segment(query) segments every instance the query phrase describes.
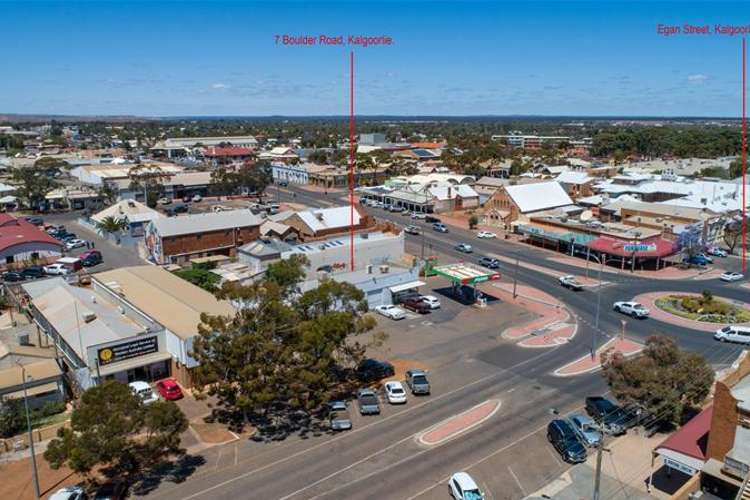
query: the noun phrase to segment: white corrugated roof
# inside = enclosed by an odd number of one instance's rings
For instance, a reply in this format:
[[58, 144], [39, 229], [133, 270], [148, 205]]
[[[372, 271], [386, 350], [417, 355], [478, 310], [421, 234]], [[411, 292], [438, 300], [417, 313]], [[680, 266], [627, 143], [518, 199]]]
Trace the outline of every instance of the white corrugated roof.
[[[328, 229], [340, 228], [349, 226], [351, 209], [349, 206], [342, 206], [315, 210], [298, 212], [298, 216], [315, 232]], [[353, 221], [355, 226], [360, 223], [360, 215], [355, 207]]]
[[96, 222], [100, 222], [105, 218], [109, 216], [116, 218], [126, 218], [131, 222], [142, 222], [164, 217], [164, 215], [135, 200], [122, 200], [90, 217]]
[[505, 190], [522, 212], [525, 213], [554, 208], [572, 204], [574, 203], [558, 182], [546, 182], [509, 186], [505, 187]]
[[[441, 185], [429, 188], [430, 193], [439, 200], [445, 200], [452, 199], [458, 196], [465, 198], [477, 197], [478, 193], [471, 187], [467, 185], [462, 185]], [[449, 188], [450, 190], [450, 196], [449, 193]]]
[[214, 213], [195, 214], [156, 219], [152, 223], [161, 237], [201, 233], [218, 230], [251, 226], [259, 225], [264, 221], [247, 209], [243, 209]]
[[555, 180], [560, 183], [573, 184], [575, 185], [584, 184], [593, 180], [586, 172], [565, 171], [558, 175]]

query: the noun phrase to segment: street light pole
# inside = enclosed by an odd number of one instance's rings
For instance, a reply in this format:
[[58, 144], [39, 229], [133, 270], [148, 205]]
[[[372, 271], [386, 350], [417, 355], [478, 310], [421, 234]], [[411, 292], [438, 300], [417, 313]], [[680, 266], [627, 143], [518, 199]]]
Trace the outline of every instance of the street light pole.
[[515, 266], [514, 274], [513, 293], [513, 298], [516, 299], [517, 295], [517, 283], [519, 264], [519, 258], [517, 255]]
[[35, 450], [29, 410], [28, 403], [28, 399], [26, 383], [26, 374], [24, 366], [20, 365], [22, 373], [22, 383], [27, 426], [31, 456], [35, 494], [37, 499], [41, 498], [41, 495], [38, 477], [38, 472], [35, 454]]

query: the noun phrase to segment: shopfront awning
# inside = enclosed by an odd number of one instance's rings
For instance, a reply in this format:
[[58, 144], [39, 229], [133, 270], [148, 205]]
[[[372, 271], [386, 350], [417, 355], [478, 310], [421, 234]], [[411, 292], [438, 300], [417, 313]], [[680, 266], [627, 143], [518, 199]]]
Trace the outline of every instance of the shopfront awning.
[[599, 252], [624, 257], [666, 257], [676, 253], [677, 249], [674, 242], [661, 238], [657, 238], [635, 242], [619, 240], [613, 238], [601, 237], [587, 243], [588, 247]]
[[[149, 354], [129, 359], [108, 365], [99, 367], [98, 375], [104, 376], [144, 366], [161, 361], [171, 359], [172, 355], [168, 352], [158, 352]], [[97, 375], [96, 367], [92, 367], [91, 372], [95, 375]]]
[[393, 293], [397, 293], [411, 289], [420, 287], [425, 285], [425, 283], [421, 281], [413, 281], [401, 284], [388, 288]]
[[698, 473], [702, 468], [707, 458], [706, 451], [707, 437], [710, 430], [713, 411], [713, 405], [697, 415], [681, 428], [666, 439], [654, 449], [654, 454], [661, 456], [663, 463], [669, 467], [691, 475]]

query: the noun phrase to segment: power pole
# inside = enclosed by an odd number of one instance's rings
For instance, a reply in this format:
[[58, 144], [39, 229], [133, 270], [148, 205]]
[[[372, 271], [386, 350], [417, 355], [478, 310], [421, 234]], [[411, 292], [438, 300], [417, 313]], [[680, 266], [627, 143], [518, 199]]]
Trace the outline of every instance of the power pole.
[[27, 428], [29, 437], [29, 444], [31, 453], [32, 469], [36, 499], [40, 499], [41, 495], [38, 477], [38, 472], [36, 460], [34, 442], [29, 409], [26, 382], [26, 373], [23, 365], [20, 365], [22, 373], [22, 381]]
[[517, 255], [514, 272], [513, 294], [513, 296], [514, 300], [517, 296], [517, 283], [519, 264], [519, 258]]
[[604, 443], [604, 436], [603, 431], [597, 449], [597, 453], [596, 466], [594, 488], [593, 496], [593, 500], [600, 500], [600, 490], [601, 476], [602, 458]]

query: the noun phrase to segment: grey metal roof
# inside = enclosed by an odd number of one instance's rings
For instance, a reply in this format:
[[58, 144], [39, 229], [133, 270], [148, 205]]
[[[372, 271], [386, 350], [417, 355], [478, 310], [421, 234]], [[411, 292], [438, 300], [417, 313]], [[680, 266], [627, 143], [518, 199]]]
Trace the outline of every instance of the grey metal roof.
[[263, 221], [261, 218], [255, 215], [248, 209], [242, 209], [238, 210], [228, 211], [214, 213], [194, 214], [157, 219], [152, 222], [160, 236], [165, 237], [189, 234], [194, 234], [220, 230], [260, 225]]

